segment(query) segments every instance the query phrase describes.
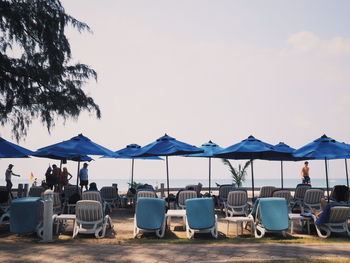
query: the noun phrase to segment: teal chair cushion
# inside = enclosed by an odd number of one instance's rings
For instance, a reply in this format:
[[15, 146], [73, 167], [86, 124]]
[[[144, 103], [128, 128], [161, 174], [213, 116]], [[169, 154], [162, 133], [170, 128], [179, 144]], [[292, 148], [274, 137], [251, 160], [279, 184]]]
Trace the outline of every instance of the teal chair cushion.
[[163, 224], [165, 215], [165, 201], [161, 199], [153, 198], [140, 198], [137, 200], [136, 211], [136, 215], [137, 227], [142, 229], [151, 230], [156, 230], [161, 228]]
[[186, 214], [189, 226], [192, 229], [197, 229], [197, 230], [210, 228], [214, 226], [215, 225], [215, 221], [214, 202], [212, 198], [195, 198], [193, 199], [189, 199], [185, 201], [186, 209]]
[[259, 212], [261, 221], [265, 229], [271, 231], [279, 231], [288, 229], [289, 226], [288, 207], [286, 200], [283, 198], [261, 198], [257, 200], [259, 203]]

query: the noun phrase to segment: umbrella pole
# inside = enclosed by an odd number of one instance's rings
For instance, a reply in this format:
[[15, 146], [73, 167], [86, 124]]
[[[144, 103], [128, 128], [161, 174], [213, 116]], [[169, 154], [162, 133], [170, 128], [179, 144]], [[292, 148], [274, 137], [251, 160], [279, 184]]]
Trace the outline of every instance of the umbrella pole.
[[253, 159], [251, 159], [251, 171], [252, 185], [252, 197], [254, 200], [254, 179], [253, 164]]
[[281, 170], [281, 187], [283, 190], [283, 163], [282, 159], [280, 164]]
[[77, 184], [76, 184], [78, 188], [79, 182], [79, 177], [80, 165], [80, 161], [78, 161], [78, 165], [77, 174]]
[[328, 176], [328, 171], [327, 162], [327, 158], [325, 158], [325, 164], [326, 178], [327, 193], [327, 199], [329, 203], [329, 191]]
[[211, 196], [211, 159], [209, 156], [209, 196]]
[[349, 181], [348, 174], [347, 159], [345, 159], [345, 165], [346, 173], [347, 187], [349, 187]]
[[133, 182], [134, 168], [134, 159], [133, 157], [132, 162], [131, 177], [131, 184], [130, 188], [133, 188]]
[[170, 209], [170, 205], [169, 190], [169, 177], [168, 162], [168, 156], [166, 156], [166, 165], [167, 181], [167, 193], [168, 205], [168, 209]]

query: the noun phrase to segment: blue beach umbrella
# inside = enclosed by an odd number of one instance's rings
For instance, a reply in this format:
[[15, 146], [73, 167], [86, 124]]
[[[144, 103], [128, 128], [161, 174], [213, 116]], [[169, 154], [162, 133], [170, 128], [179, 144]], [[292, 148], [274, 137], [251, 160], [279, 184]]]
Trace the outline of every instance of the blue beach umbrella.
[[283, 190], [283, 161], [297, 161], [303, 159], [301, 158], [297, 158], [292, 155], [292, 153], [296, 150], [283, 142], [281, 142], [276, 145], [274, 145], [275, 150], [279, 151], [273, 156], [267, 157], [266, 156], [266, 160], [271, 160], [280, 161], [281, 175], [281, 187]]
[[203, 146], [200, 147], [198, 147], [204, 151], [202, 153], [190, 154], [184, 156], [189, 157], [201, 157], [208, 158], [209, 162], [209, 194], [211, 194], [211, 158], [215, 156], [214, 155], [223, 150], [220, 146], [215, 143], [214, 143], [211, 141], [208, 142], [201, 145]]
[[0, 158], [26, 158], [33, 154], [33, 152], [27, 149], [15, 144], [8, 141], [0, 137]]
[[107, 155], [102, 157], [105, 158], [130, 159], [132, 160], [131, 173], [131, 186], [133, 185], [134, 167], [134, 160], [136, 159], [155, 160], [163, 160], [163, 159], [157, 156], [145, 157], [136, 157], [132, 156], [135, 155], [141, 148], [141, 146], [137, 144], [130, 144], [126, 146], [126, 147], [114, 152], [114, 155], [112, 156]]
[[251, 160], [251, 165], [252, 187], [252, 195], [254, 199], [254, 183], [253, 160], [256, 159], [262, 159], [275, 156], [277, 151], [273, 145], [269, 144], [257, 139], [252, 136], [250, 136], [244, 140], [239, 143], [235, 144], [224, 149], [214, 156], [219, 158], [234, 159], [246, 159]]
[[[39, 158], [41, 154], [49, 154], [53, 156], [62, 157], [72, 156], [77, 158], [78, 162], [78, 173], [79, 175], [80, 162], [79, 158], [86, 158], [82, 156], [91, 155], [113, 155], [114, 152], [92, 141], [87, 137], [80, 134], [74, 137], [69, 140], [64, 141], [38, 149], [34, 154], [34, 156], [39, 156]], [[78, 183], [79, 177], [77, 174], [77, 185]]]
[[[169, 179], [168, 160], [168, 156], [175, 156], [195, 153], [199, 153], [203, 152], [203, 150], [189, 144], [176, 140], [176, 139], [165, 134], [164, 136], [157, 139], [156, 141], [149, 144], [140, 149], [134, 156], [137, 157], [143, 157], [162, 156], [166, 156], [166, 164], [167, 182], [167, 186], [168, 198], [169, 196]], [[169, 204], [169, 197], [168, 199], [168, 206]]]
[[325, 160], [326, 186], [327, 184], [327, 195], [329, 198], [328, 168], [326, 160], [333, 159], [347, 159], [350, 155], [350, 148], [347, 144], [338, 142], [335, 140], [324, 135], [319, 138], [308, 144], [294, 151], [293, 156], [295, 157], [299, 157], [316, 160]]

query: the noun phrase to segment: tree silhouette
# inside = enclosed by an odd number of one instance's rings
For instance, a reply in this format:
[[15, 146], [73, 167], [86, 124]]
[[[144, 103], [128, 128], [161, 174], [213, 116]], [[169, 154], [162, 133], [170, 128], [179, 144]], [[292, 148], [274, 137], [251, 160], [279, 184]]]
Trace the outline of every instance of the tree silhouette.
[[37, 118], [47, 127], [48, 131], [54, 126], [57, 118], [61, 117], [65, 120], [70, 117], [77, 118], [82, 110], [86, 110], [95, 114], [98, 119], [101, 115], [99, 107], [92, 98], [86, 95], [82, 88], [84, 83], [91, 78], [98, 79], [95, 71], [85, 64], [70, 64], [71, 56], [70, 44], [65, 34], [65, 27], [71, 26], [79, 31], [90, 31], [88, 25], [77, 20], [66, 13], [59, 0], [0, 0], [0, 122], [2, 126], [9, 124], [12, 128], [12, 133], [17, 140], [22, 137], [27, 135], [27, 131], [33, 120]]

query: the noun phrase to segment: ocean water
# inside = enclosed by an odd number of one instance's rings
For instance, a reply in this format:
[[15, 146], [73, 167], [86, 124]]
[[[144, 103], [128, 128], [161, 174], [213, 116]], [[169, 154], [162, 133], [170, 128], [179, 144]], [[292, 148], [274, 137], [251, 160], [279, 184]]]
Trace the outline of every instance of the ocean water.
[[[106, 179], [101, 178], [94, 180], [99, 188], [103, 186], [109, 186], [114, 183], [118, 184], [119, 191], [126, 191], [129, 187], [127, 183], [131, 181], [127, 179]], [[170, 179], [169, 183], [171, 187], [175, 187], [184, 188], [186, 185], [202, 183], [204, 187], [208, 187], [208, 180], [184, 179]], [[254, 182], [255, 187], [259, 187], [269, 185], [281, 187], [281, 182], [279, 178], [273, 178], [271, 179], [255, 179]], [[162, 184], [163, 182], [166, 188], [166, 179], [142, 179], [140, 183], [153, 185], [155, 187], [160, 187], [161, 182]], [[301, 180], [295, 179], [285, 178], [283, 184], [284, 187], [290, 188], [294, 187], [301, 182]], [[341, 178], [333, 179], [333, 178], [329, 180], [329, 186], [332, 187], [335, 185], [346, 185], [346, 178]], [[326, 179], [313, 179], [311, 182], [313, 187], [317, 187], [326, 188]], [[216, 183], [221, 184], [229, 184], [233, 181], [229, 179], [214, 179], [211, 183], [212, 188], [216, 186], [215, 182]], [[248, 179], [243, 183], [243, 187], [251, 187], [251, 181], [252, 180]], [[137, 179], [136, 182], [140, 182]]]

